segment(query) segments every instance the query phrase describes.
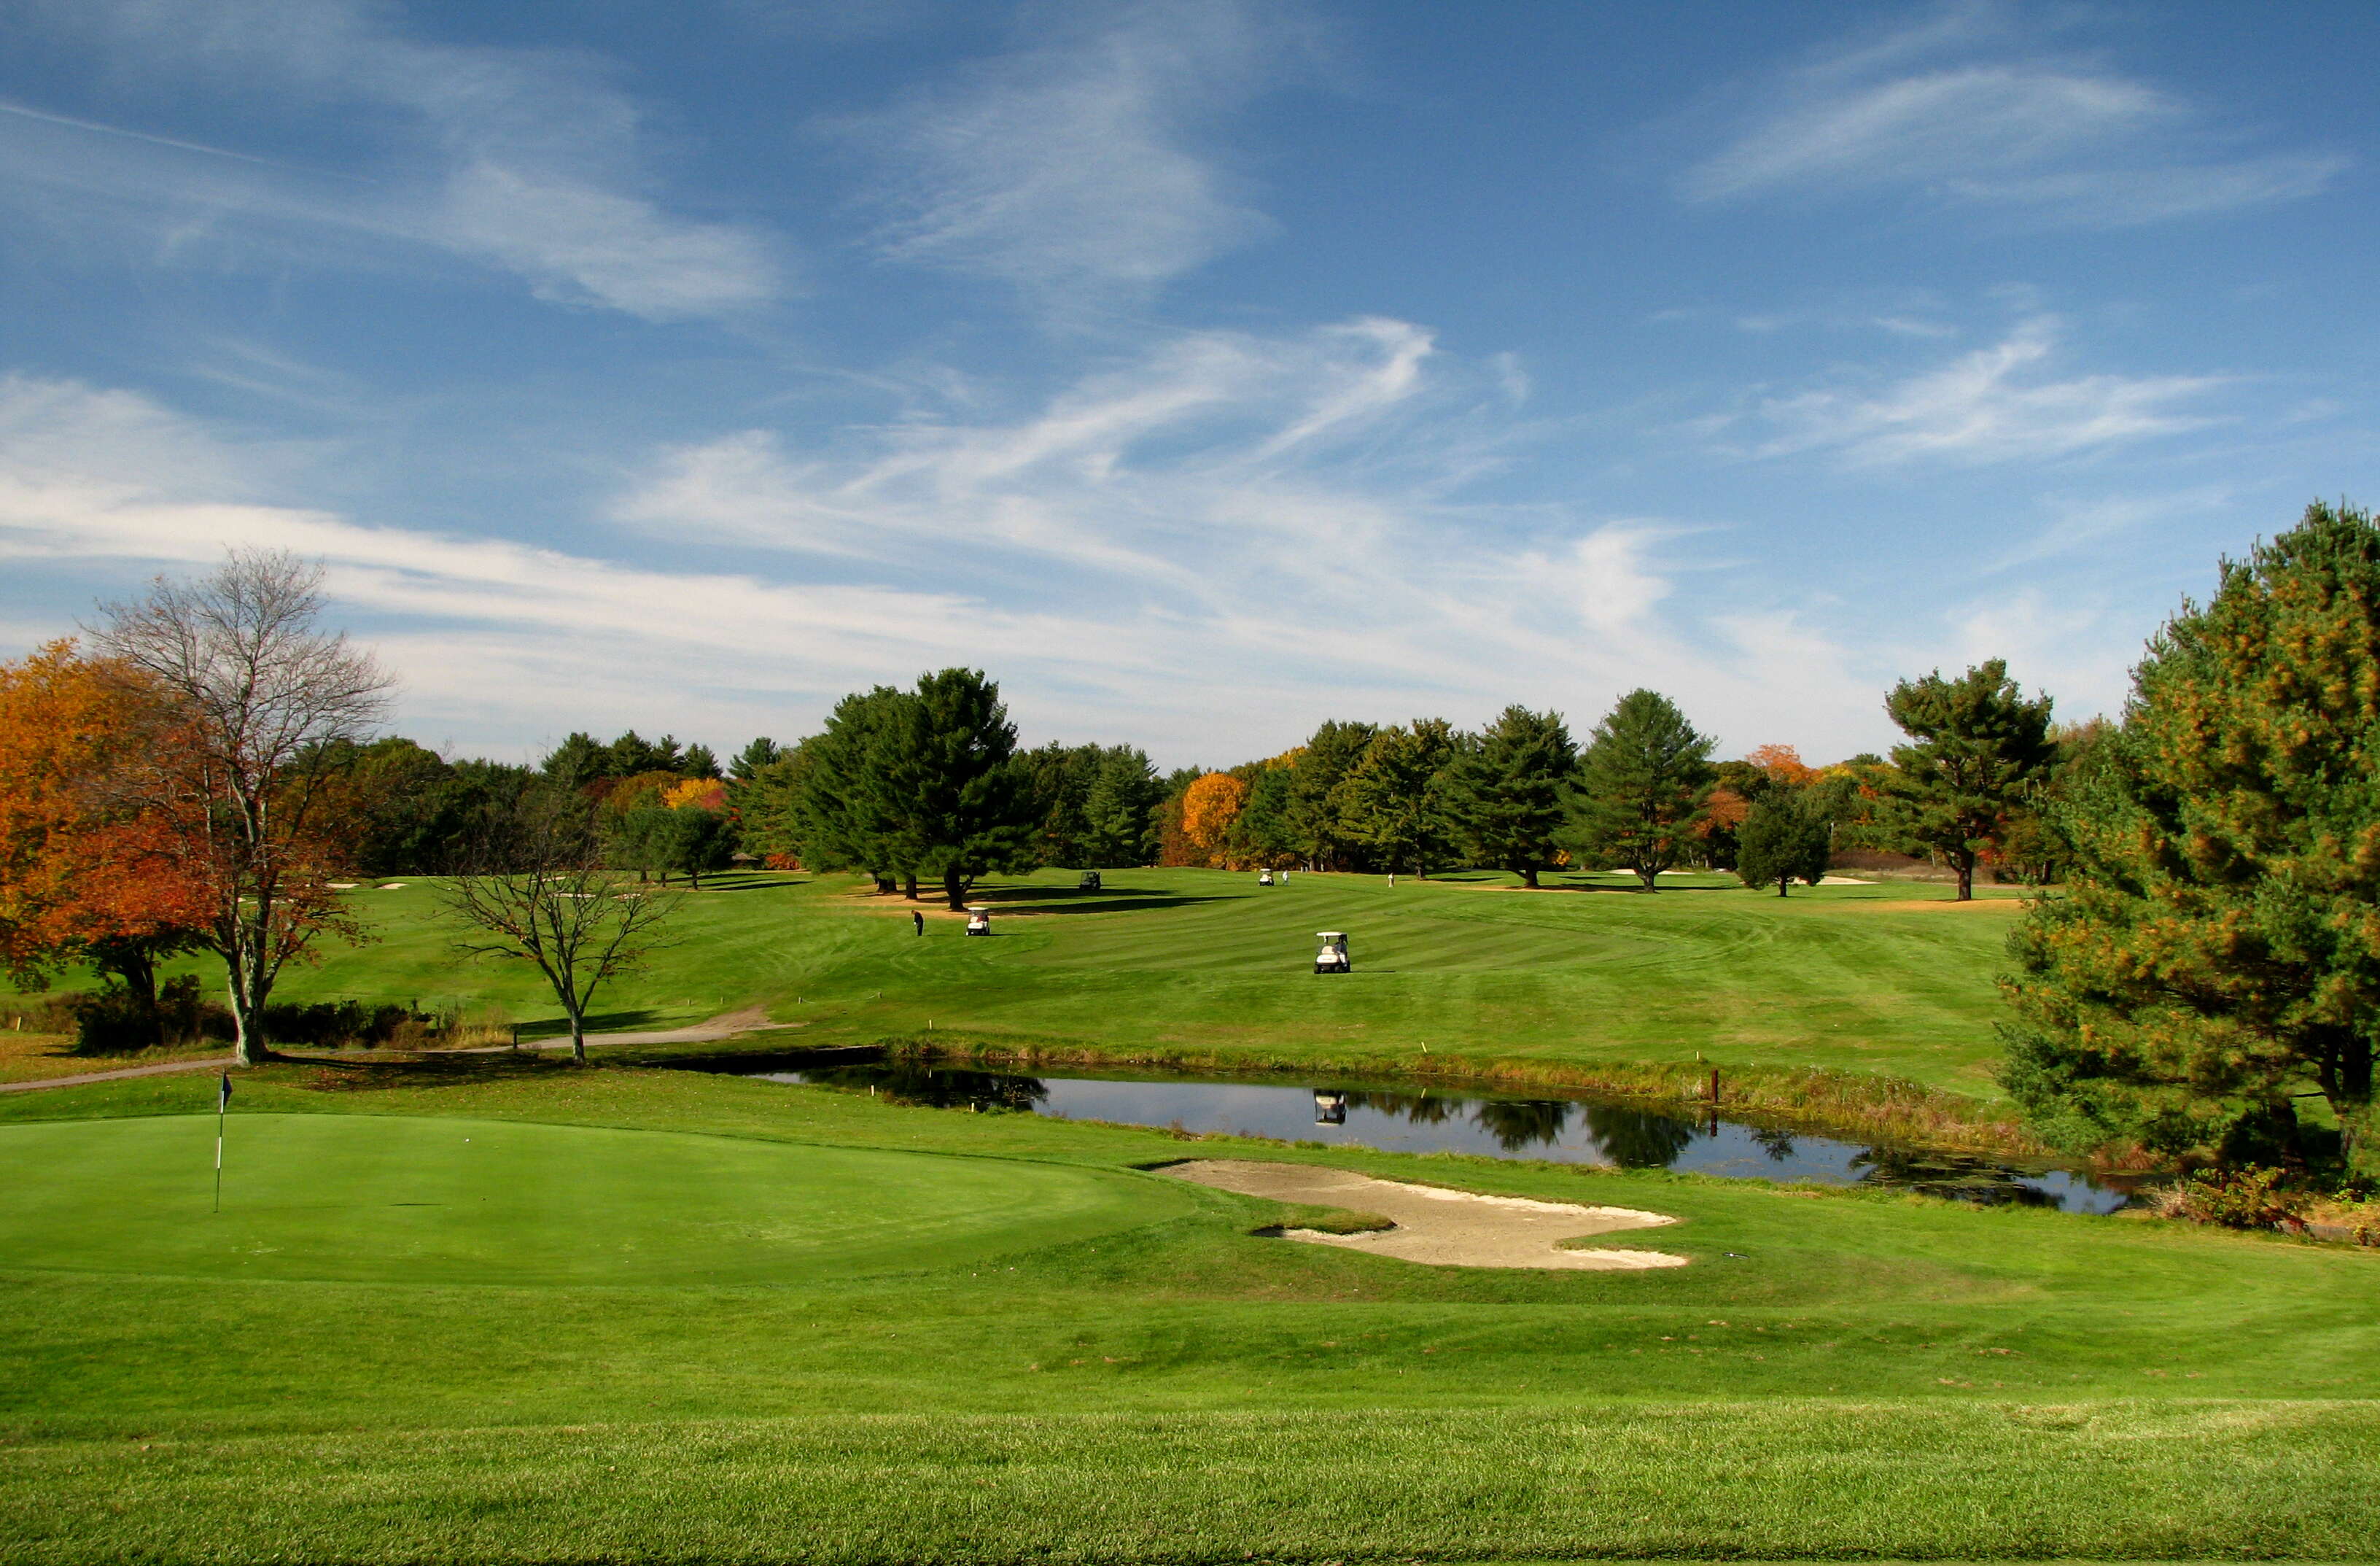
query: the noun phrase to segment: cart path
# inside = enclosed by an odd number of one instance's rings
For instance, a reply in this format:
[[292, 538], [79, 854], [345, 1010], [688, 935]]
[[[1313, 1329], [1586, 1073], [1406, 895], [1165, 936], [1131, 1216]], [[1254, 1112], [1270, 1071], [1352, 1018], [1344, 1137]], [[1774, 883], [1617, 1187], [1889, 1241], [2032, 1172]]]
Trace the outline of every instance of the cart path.
[[[744, 1034], [804, 1028], [808, 1022], [770, 1022], [763, 1008], [756, 1006], [713, 1017], [700, 1023], [679, 1029], [587, 1035], [588, 1046], [712, 1042]], [[0, 1083], [0, 1093], [31, 1091], [198, 1071], [228, 1069], [237, 1063], [229, 1055], [51, 1077], [25, 1082]], [[560, 1038], [522, 1044], [523, 1050], [567, 1050], [571, 1043], [566, 1035]], [[508, 1052], [511, 1045], [494, 1045], [462, 1050], [427, 1052], [438, 1054], [485, 1054]], [[320, 1058], [301, 1056], [296, 1059]]]
[[[765, 1008], [758, 1005], [718, 1015], [695, 1025], [671, 1030], [587, 1034], [589, 1047], [615, 1045], [656, 1045], [710, 1042], [747, 1034], [805, 1028], [810, 1024], [803, 1022], [770, 1022]], [[522, 1044], [522, 1050], [569, 1049], [571, 1040], [565, 1035]], [[497, 1045], [450, 1053], [496, 1053], [509, 1051], [511, 1045]]]
[[235, 1063], [231, 1056], [224, 1056], [59, 1076], [23, 1082], [0, 1083], [0, 1093], [30, 1091], [172, 1073], [228, 1068]]

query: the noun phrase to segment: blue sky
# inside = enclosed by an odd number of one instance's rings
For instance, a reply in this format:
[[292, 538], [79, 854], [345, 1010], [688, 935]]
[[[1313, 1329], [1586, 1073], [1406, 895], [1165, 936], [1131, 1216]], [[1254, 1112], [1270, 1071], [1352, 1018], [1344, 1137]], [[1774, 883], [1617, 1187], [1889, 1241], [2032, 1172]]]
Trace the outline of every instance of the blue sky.
[[1821, 761], [1888, 741], [1880, 694], [1895, 677], [1999, 655], [2072, 717], [2115, 707], [2143, 639], [2215, 567], [2322, 495], [2374, 501], [2374, 108], [2380, 13], [2366, 6], [1556, 4], [816, 5], [788, 0], [375, 5], [335, 0], [0, 0], [0, 648], [18, 653], [158, 573], [205, 569], [229, 543], [285, 546], [325, 561], [337, 616], [401, 675], [400, 728], [439, 747], [519, 757], [575, 728], [665, 730], [721, 746], [808, 732], [843, 691], [959, 661], [996, 674], [1028, 740], [1136, 741], [1165, 764], [1225, 764], [1286, 748], [1323, 717], [1483, 719], [1512, 700], [1564, 710], [1580, 730], [1637, 684], [1672, 694], [1730, 752], [1781, 740]]

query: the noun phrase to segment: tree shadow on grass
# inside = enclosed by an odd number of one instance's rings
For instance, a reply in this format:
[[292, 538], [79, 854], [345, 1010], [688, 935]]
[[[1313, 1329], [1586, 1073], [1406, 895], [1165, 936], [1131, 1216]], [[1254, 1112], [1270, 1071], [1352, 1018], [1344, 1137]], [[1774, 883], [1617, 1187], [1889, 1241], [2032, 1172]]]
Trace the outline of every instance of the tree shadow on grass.
[[1649, 889], [1635, 884], [1558, 884], [1547, 883], [1539, 889], [1560, 892], [1611, 893], [1632, 895], [1690, 892], [1717, 892], [1738, 891], [1747, 889], [1736, 885], [1667, 885]]
[[[592, 1044], [598, 1033], [655, 1028], [661, 1019], [650, 1009], [589, 1014], [583, 1019], [583, 1026]], [[523, 1042], [541, 1042], [568, 1037], [569, 1028], [567, 1017], [556, 1017], [524, 1022], [518, 1024], [518, 1035]]]
[[682, 876], [670, 883], [672, 889], [698, 889], [701, 893], [721, 892], [741, 892], [774, 889], [790, 889], [807, 883], [808, 877], [793, 877], [781, 873], [731, 872], [706, 873], [699, 888], [687, 887]]
[[1020, 887], [979, 887], [969, 893], [965, 900], [1020, 913], [1096, 913], [1185, 907], [1230, 899], [1224, 896], [1179, 893], [1155, 888], [1108, 887], [1099, 890]]
[[435, 1053], [415, 1056], [395, 1055], [368, 1059], [331, 1058], [282, 1055], [277, 1063], [295, 1070], [294, 1087], [323, 1093], [350, 1093], [466, 1086], [550, 1076], [556, 1072], [581, 1070], [565, 1055], [508, 1050], [487, 1054]]

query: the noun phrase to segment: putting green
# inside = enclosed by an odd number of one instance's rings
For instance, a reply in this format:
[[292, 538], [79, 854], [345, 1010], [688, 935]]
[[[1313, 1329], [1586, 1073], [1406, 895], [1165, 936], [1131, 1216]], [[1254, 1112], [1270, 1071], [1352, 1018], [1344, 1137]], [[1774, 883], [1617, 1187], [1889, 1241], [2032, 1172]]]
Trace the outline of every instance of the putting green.
[[1026, 1162], [783, 1144], [689, 1134], [500, 1121], [344, 1115], [236, 1115], [231, 1120], [222, 1213], [211, 1214], [213, 1118], [180, 1117], [22, 1125], [0, 1130], [0, 1266], [163, 1275], [445, 1284], [702, 1284], [808, 1281], [862, 1273], [953, 1266], [1159, 1221], [1189, 1210], [1189, 1199], [1155, 1178]]

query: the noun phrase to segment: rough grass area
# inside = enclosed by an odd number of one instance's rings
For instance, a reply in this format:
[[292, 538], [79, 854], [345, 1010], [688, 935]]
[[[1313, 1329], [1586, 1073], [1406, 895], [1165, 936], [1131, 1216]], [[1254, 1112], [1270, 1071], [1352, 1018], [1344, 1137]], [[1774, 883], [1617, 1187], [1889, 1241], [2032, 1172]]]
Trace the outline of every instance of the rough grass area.
[[2370, 1404], [2192, 1402], [1963, 1406], [1776, 1401], [1655, 1408], [1620, 1402], [1565, 1412], [1262, 1412], [710, 1421], [546, 1429], [471, 1429], [14, 1447], [0, 1453], [0, 1556], [18, 1560], [1172, 1562], [1602, 1557], [2000, 1559], [2369, 1558], [2380, 1497], [2380, 1416]]

